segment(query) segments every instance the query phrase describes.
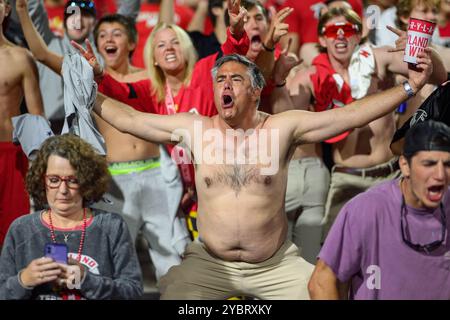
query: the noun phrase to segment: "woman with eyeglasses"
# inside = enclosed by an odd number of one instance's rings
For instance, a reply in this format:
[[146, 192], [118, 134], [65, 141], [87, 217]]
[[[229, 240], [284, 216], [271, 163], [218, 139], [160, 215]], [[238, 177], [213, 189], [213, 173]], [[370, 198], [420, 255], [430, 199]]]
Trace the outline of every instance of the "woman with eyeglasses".
[[142, 276], [134, 247], [124, 220], [117, 214], [91, 209], [88, 205], [99, 200], [107, 189], [110, 178], [105, 159], [101, 156], [86, 142], [76, 136], [68, 134], [49, 138], [42, 146], [27, 175], [27, 188], [37, 206], [46, 208], [22, 217], [14, 221], [7, 234], [0, 259], [0, 299], [134, 299], [142, 295]]

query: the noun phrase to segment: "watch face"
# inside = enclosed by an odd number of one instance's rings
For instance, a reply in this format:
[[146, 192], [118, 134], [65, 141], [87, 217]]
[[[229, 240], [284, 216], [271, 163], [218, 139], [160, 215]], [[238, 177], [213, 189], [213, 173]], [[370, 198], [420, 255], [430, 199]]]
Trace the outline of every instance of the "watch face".
[[410, 85], [406, 80], [404, 83], [403, 81], [403, 85], [404, 89], [406, 92], [408, 96], [409, 97], [410, 97], [414, 96], [414, 93]]

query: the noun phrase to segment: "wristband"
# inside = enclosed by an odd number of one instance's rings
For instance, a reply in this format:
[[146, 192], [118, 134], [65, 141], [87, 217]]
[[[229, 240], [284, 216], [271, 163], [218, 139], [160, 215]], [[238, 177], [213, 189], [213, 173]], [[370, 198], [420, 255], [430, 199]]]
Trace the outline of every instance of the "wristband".
[[262, 44], [262, 45], [264, 49], [265, 50], [269, 52], [273, 52], [275, 49], [275, 47], [271, 48], [268, 48], [264, 43], [263, 41]]
[[275, 84], [275, 87], [280, 88], [285, 86], [286, 84], [286, 79], [280, 84]]

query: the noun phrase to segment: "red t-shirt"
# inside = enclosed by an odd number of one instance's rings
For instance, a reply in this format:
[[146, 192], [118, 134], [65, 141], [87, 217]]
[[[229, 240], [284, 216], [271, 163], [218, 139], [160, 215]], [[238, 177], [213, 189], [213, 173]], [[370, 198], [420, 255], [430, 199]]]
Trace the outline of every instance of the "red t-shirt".
[[64, 14], [64, 6], [51, 6], [45, 5], [45, 6], [47, 13], [49, 22], [49, 26], [52, 32], [61, 37], [65, 36], [64, 35], [64, 28], [63, 24]]
[[439, 35], [441, 39], [442, 40], [444, 41], [444, 45], [448, 47], [450, 46], [450, 23], [447, 23], [445, 26], [441, 27], [439, 27]]
[[103, 16], [107, 14], [112, 14], [117, 12], [117, 7], [115, 3], [115, 1], [107, 0], [96, 0], [94, 1], [97, 13], [97, 18], [101, 18]]
[[[149, 35], [158, 21], [159, 8], [159, 4], [142, 3], [136, 22], [136, 26], [138, 33], [138, 43], [135, 51], [132, 58], [132, 64], [136, 66], [141, 68], [145, 68], [145, 64], [143, 56], [145, 44]], [[175, 15], [174, 20], [177, 25], [186, 30], [194, 14], [193, 10], [188, 7], [184, 6], [179, 6], [175, 5]]]
[[[295, 9], [286, 19], [286, 21], [289, 25], [289, 31], [292, 32], [298, 33], [300, 45], [306, 43], [313, 43], [318, 42], [318, 36], [317, 32], [318, 22], [318, 15], [323, 4], [323, 1], [313, 0], [286, 0], [281, 7], [290, 7]], [[362, 0], [348, 0], [354, 11], [362, 17], [363, 11], [363, 7]]]

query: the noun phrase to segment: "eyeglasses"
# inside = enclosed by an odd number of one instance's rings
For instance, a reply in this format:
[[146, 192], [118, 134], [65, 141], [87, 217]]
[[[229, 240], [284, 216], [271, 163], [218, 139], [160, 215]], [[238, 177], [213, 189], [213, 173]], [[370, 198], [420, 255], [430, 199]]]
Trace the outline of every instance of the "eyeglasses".
[[52, 189], [54, 189], [59, 188], [63, 180], [66, 184], [68, 188], [73, 189], [79, 189], [80, 186], [79, 181], [75, 176], [68, 176], [64, 177], [56, 175], [45, 175], [45, 182], [46, 186]]
[[325, 37], [330, 38], [337, 39], [338, 35], [342, 35], [347, 38], [348, 38], [356, 34], [359, 30], [358, 26], [354, 24], [341, 22], [339, 22], [332, 25], [329, 25], [322, 28], [322, 33]]
[[445, 239], [447, 222], [446, 224], [446, 216], [444, 207], [441, 201], [440, 205], [441, 217], [442, 228], [441, 235], [441, 239], [424, 245], [413, 243], [408, 239], [407, 239], [404, 228], [403, 220], [406, 220], [406, 211], [407, 211], [404, 197], [402, 197], [401, 216], [401, 228], [402, 238], [405, 244], [406, 244], [413, 249], [420, 252], [424, 252], [428, 253], [435, 250], [441, 246]]

